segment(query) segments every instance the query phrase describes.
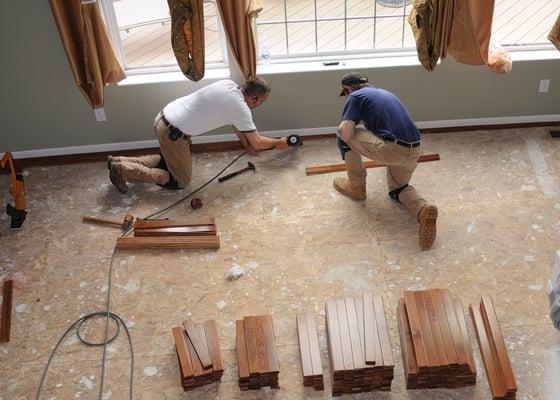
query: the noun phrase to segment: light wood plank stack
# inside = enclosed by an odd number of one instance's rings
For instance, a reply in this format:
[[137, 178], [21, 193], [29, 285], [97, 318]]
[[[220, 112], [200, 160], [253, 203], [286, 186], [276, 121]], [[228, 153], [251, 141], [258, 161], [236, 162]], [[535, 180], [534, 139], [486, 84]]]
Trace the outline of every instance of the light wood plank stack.
[[238, 367], [239, 386], [241, 390], [257, 390], [263, 387], [279, 388], [278, 381], [279, 368], [278, 363], [278, 359], [274, 339], [273, 321], [271, 315], [262, 315], [258, 316], [247, 316], [240, 320], [236, 320], [236, 336]]
[[399, 300], [397, 311], [397, 316], [401, 342], [401, 349], [407, 385], [407, 389], [426, 388], [456, 388], [476, 384], [476, 370], [461, 301], [453, 298], [447, 289], [433, 289], [421, 291], [404, 291], [404, 299]]
[[164, 220], [139, 220], [134, 223], [134, 237], [121, 237], [117, 238], [117, 249], [126, 250], [157, 249], [218, 249], [220, 245], [214, 217], [207, 217], [194, 220], [184, 220], [180, 221]]
[[216, 323], [212, 320], [201, 323], [195, 323], [191, 320], [185, 320], [182, 327], [173, 327], [172, 331], [179, 363], [181, 382], [184, 390], [187, 391], [215, 382], [220, 381], [224, 371], [220, 352], [218, 334]]
[[479, 303], [470, 304], [469, 309], [475, 330], [487, 377], [492, 394], [493, 400], [513, 400], [516, 396], [517, 387], [511, 364], [507, 352], [506, 347], [491, 297], [487, 295], [483, 295]]
[[394, 365], [390, 340], [381, 296], [374, 296], [370, 293], [364, 292], [362, 297], [328, 300], [326, 306], [326, 321], [329, 355], [332, 377], [332, 396], [378, 390], [389, 391], [394, 374]]
[[320, 391], [324, 390], [323, 372], [322, 367], [320, 350], [317, 332], [317, 327], [315, 319], [312, 313], [307, 312], [297, 314], [296, 320], [297, 324], [298, 335], [300, 352], [302, 364], [303, 380], [304, 386], [312, 386], [316, 391]]

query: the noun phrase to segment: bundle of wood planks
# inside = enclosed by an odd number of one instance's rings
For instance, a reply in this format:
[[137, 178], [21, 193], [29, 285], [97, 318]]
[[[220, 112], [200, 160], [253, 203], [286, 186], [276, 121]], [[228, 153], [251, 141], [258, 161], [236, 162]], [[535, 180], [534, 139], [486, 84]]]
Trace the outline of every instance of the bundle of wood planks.
[[155, 249], [218, 249], [220, 245], [214, 218], [211, 217], [189, 220], [137, 220], [134, 224], [133, 231], [135, 236], [131, 237], [121, 237], [117, 238], [117, 249], [126, 250]]
[[298, 334], [300, 352], [302, 364], [303, 380], [304, 386], [312, 386], [316, 391], [320, 391], [324, 390], [323, 372], [322, 367], [320, 350], [317, 332], [317, 327], [315, 319], [311, 312], [298, 313], [296, 319]]
[[183, 322], [183, 327], [173, 327], [172, 329], [180, 370], [181, 383], [185, 391], [189, 391], [195, 388], [215, 382], [220, 381], [224, 371], [220, 351], [217, 327], [215, 321], [211, 320], [200, 323], [195, 323], [190, 319]]
[[381, 296], [375, 296], [365, 291], [361, 297], [328, 300], [326, 306], [326, 321], [329, 355], [332, 378], [332, 396], [378, 390], [390, 391], [394, 373], [394, 364], [386, 319]]
[[272, 388], [279, 388], [278, 381], [279, 368], [277, 355], [274, 338], [273, 321], [271, 315], [262, 315], [258, 316], [246, 316], [241, 320], [236, 320], [236, 338], [238, 365], [239, 386], [241, 390], [256, 390], [268, 386]]
[[486, 373], [493, 399], [498, 400], [507, 399], [505, 400], [515, 399], [517, 388], [515, 379], [495, 310], [491, 297], [487, 295], [483, 295], [479, 303], [470, 304], [469, 308], [476, 334]]
[[462, 305], [460, 300], [452, 298], [450, 292], [445, 289], [431, 289], [420, 291], [404, 291], [404, 298], [399, 300], [397, 311], [397, 316], [401, 342], [401, 349], [406, 380], [408, 389], [425, 388], [456, 388], [476, 384], [476, 370]]

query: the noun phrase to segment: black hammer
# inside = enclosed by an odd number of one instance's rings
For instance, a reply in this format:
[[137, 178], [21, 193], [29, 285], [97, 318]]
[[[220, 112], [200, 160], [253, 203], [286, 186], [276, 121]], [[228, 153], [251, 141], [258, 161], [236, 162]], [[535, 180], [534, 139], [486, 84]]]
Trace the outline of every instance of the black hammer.
[[242, 173], [252, 170], [252, 171], [256, 171], [255, 165], [253, 163], [249, 162], [248, 163], [247, 167], [237, 171], [229, 174], [222, 177], [218, 178], [218, 180], [220, 183], [224, 181], [228, 180]]

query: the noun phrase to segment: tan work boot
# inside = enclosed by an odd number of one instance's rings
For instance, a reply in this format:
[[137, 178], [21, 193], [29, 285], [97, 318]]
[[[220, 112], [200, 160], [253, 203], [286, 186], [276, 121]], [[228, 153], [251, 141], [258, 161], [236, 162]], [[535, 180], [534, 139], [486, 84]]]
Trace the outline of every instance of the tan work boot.
[[122, 194], [127, 193], [128, 189], [127, 185], [122, 176], [122, 174], [118, 165], [117, 163], [111, 162], [110, 165], [110, 171], [109, 175], [111, 183], [113, 183], [119, 191], [119, 192], [124, 193]]
[[356, 185], [351, 183], [349, 179], [340, 177], [334, 179], [333, 184], [334, 188], [341, 193], [355, 200], [362, 200], [366, 199], [366, 187], [365, 183]]
[[435, 241], [436, 237], [436, 227], [437, 223], [438, 211], [437, 207], [432, 205], [426, 204], [420, 210], [418, 215], [419, 229], [419, 243], [422, 250], [427, 250], [431, 248]]

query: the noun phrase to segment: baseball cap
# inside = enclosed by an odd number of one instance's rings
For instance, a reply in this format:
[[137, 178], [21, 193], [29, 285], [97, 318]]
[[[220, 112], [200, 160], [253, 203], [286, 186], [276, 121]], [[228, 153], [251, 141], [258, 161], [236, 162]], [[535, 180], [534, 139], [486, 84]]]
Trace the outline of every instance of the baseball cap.
[[340, 96], [344, 96], [344, 87], [347, 86], [352, 86], [352, 85], [368, 83], [368, 79], [364, 75], [359, 72], [352, 72], [343, 76], [341, 83], [342, 88], [341, 89]]

